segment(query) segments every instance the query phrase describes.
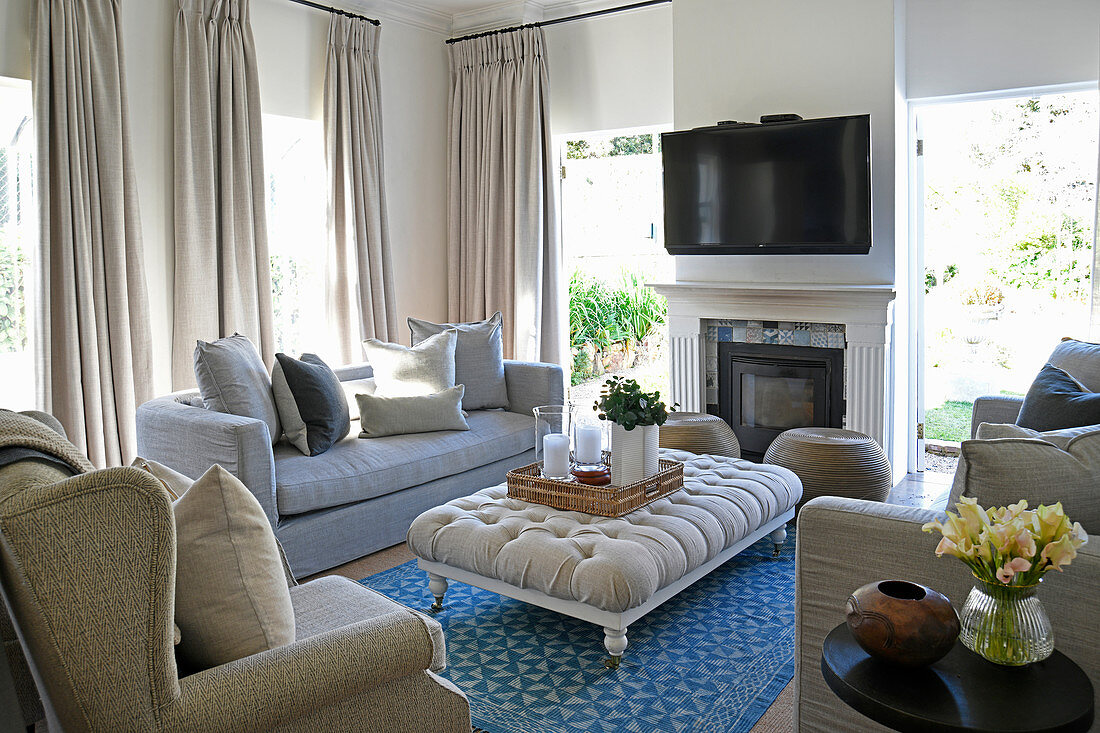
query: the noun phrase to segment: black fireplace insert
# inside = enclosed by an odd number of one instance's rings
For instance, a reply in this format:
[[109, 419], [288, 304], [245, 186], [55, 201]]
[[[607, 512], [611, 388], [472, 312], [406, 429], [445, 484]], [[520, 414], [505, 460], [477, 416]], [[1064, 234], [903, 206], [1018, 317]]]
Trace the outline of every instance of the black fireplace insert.
[[759, 462], [773, 440], [783, 431], [798, 427], [842, 427], [845, 413], [843, 375], [844, 349], [765, 344], [723, 343], [718, 343], [718, 415], [731, 425], [741, 445], [743, 458]]

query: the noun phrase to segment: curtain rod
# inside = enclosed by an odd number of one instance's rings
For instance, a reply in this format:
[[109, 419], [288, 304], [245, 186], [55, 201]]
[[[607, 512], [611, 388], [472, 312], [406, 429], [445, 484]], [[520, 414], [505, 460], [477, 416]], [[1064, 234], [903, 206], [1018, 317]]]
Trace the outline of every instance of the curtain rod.
[[323, 5], [307, 0], [290, 0], [290, 2], [296, 3], [301, 5], [328, 12], [334, 14], [351, 18], [364, 20], [375, 26], [381, 25], [379, 20], [360, 15], [336, 8]]
[[447, 39], [445, 43], [449, 44], [529, 28], [543, 27], [615, 13], [627, 11], [672, 2], [672, 0], [645, 0], [643, 1], [621, 6], [578, 14], [550, 20], [487, 31], [459, 37]]

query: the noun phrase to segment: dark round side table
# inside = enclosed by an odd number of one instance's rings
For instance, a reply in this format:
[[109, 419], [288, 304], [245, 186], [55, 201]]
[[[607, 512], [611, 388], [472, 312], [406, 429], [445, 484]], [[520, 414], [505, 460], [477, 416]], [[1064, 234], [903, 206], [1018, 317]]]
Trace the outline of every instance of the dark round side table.
[[960, 642], [940, 661], [926, 668], [910, 669], [898, 667], [870, 657], [856, 642], [846, 624], [841, 624], [828, 634], [823, 644], [821, 667], [826, 682], [833, 692], [851, 707], [876, 722], [899, 731], [997, 731], [1007, 733], [1072, 733], [1089, 730], [1094, 718], [1094, 694], [1092, 684], [1082, 669], [1057, 650], [1047, 660], [1022, 667], [1006, 667], [991, 663], [965, 648]]

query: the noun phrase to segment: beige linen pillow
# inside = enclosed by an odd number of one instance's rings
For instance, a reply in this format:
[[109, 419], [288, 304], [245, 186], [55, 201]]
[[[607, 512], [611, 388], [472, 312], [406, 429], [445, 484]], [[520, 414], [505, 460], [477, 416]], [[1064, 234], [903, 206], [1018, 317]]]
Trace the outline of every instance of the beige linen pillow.
[[960, 496], [974, 497], [984, 507], [1006, 506], [1026, 498], [1031, 507], [1061, 502], [1071, 520], [1080, 522], [1087, 532], [1095, 533], [1100, 522], [1100, 426], [1089, 426], [1040, 433], [1020, 426], [984, 423], [979, 426], [976, 439], [962, 441], [960, 458], [947, 507], [953, 509]]
[[364, 341], [365, 355], [373, 370], [376, 387], [375, 395], [381, 397], [408, 397], [434, 394], [455, 386], [455, 354], [458, 331], [451, 329], [430, 337], [413, 347], [371, 339]]
[[178, 652], [191, 668], [207, 669], [295, 641], [295, 623], [286, 576], [276, 539], [260, 504], [243, 483], [219, 465], [214, 465], [189, 488], [174, 506], [177, 538], [176, 621], [182, 632]]
[[374, 377], [354, 380], [342, 381], [341, 386], [347, 399], [349, 408], [350, 420], [353, 421], [359, 420], [359, 410], [358, 403], [356, 399], [356, 394], [363, 394], [374, 395], [377, 389]]
[[460, 406], [464, 392], [463, 384], [431, 395], [389, 398], [363, 394], [355, 395], [359, 404], [361, 431], [359, 438], [374, 438], [393, 435], [452, 430], [470, 430]]
[[132, 467], [141, 469], [149, 473], [161, 483], [170, 495], [173, 502], [177, 500], [186, 493], [194, 483], [192, 479], [160, 463], [143, 458], [139, 456], [131, 463]]

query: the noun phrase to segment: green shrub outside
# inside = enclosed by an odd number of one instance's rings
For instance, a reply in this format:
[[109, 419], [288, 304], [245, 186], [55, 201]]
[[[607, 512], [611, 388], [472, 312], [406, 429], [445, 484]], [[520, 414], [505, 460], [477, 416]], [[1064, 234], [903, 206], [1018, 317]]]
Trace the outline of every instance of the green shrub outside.
[[[575, 270], [570, 279], [569, 288], [569, 310], [570, 344], [573, 349], [582, 349], [589, 344], [597, 351], [605, 350], [618, 341], [643, 341], [657, 326], [666, 320], [667, 302], [644, 284], [643, 278], [637, 273], [625, 272], [617, 285], [611, 286]], [[577, 384], [594, 376], [583, 352], [574, 355], [572, 383]]]
[[17, 240], [5, 242], [0, 247], [0, 352], [14, 352], [23, 351], [27, 346], [27, 329], [25, 303], [25, 285], [24, 276], [28, 263], [28, 258]]

